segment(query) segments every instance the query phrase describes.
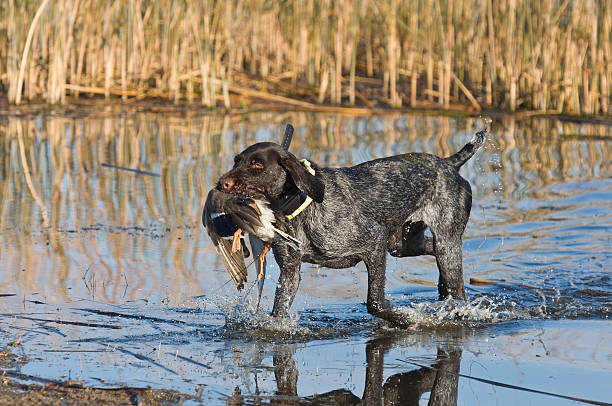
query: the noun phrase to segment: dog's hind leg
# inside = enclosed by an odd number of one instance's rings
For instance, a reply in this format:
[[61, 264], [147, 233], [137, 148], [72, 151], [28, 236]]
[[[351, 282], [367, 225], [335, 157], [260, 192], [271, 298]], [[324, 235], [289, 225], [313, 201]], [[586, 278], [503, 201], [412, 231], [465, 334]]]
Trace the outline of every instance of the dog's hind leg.
[[439, 299], [444, 300], [450, 296], [456, 299], [467, 300], [463, 278], [462, 255], [462, 241], [461, 236], [451, 236], [434, 232], [434, 247], [437, 265], [439, 270], [439, 280], [438, 285]]
[[427, 226], [423, 221], [405, 223], [400, 230], [390, 237], [387, 248], [391, 256], [404, 257], [424, 255], [435, 255], [440, 274], [438, 286], [440, 301], [450, 296], [457, 299], [467, 299], [463, 282], [462, 259], [462, 245], [461, 236], [456, 237], [451, 233], [438, 230], [437, 238], [426, 238], [424, 234]]
[[437, 210], [429, 210], [433, 214], [428, 222], [434, 238], [434, 251], [439, 272], [438, 292], [440, 301], [450, 297], [461, 300], [467, 300], [463, 278], [462, 251], [462, 238], [471, 210], [471, 191], [469, 183], [458, 175], [454, 180], [447, 178], [437, 186], [437, 201], [431, 205], [431, 209], [438, 207]]

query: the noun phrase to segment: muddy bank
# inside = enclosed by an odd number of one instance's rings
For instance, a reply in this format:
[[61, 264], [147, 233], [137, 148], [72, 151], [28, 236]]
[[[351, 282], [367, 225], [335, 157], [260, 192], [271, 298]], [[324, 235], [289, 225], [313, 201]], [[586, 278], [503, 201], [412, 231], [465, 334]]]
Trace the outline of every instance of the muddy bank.
[[10, 104], [5, 95], [0, 94], [0, 116], [29, 116], [47, 113], [48, 114], [75, 118], [120, 116], [126, 113], [153, 113], [157, 115], [181, 116], [186, 118], [204, 116], [220, 117], [229, 116], [232, 123], [241, 122], [245, 116], [265, 112], [276, 112], [283, 115], [289, 112], [332, 114], [355, 117], [405, 114], [446, 117], [487, 117], [497, 120], [508, 120], [527, 121], [533, 119], [554, 119], [568, 122], [612, 125], [612, 114], [586, 114], [562, 113], [552, 110], [518, 110], [514, 112], [501, 109], [489, 109], [475, 110], [468, 105], [456, 104], [442, 106], [437, 103], [423, 101], [417, 106], [399, 107], [379, 106], [361, 107], [304, 103], [298, 98], [295, 103], [287, 103], [287, 100], [252, 99], [248, 103], [243, 100], [235, 106], [221, 111], [204, 109], [200, 106], [183, 101], [175, 103], [153, 98], [146, 98], [126, 103], [117, 98], [105, 99], [97, 97], [79, 98], [67, 98], [67, 103], [60, 106], [33, 101], [20, 105]]
[[176, 391], [157, 389], [130, 387], [104, 388], [85, 386], [83, 382], [75, 381], [47, 379], [17, 372], [10, 367], [15, 366], [22, 366], [28, 362], [29, 358], [16, 355], [9, 349], [2, 349], [0, 353], [0, 404], [6, 405], [11, 404], [46, 405], [52, 406], [57, 405], [80, 405], [88, 403], [99, 404], [130, 405], [166, 405], [180, 403], [188, 399], [194, 399], [194, 396], [180, 393]]
[[54, 385], [26, 384], [10, 378], [2, 377], [0, 388], [0, 404], [18, 404], [60, 406], [91, 404], [126, 405], [172, 405], [179, 404], [186, 399], [190, 399], [193, 397], [173, 391], [135, 388], [104, 389], [92, 387], [80, 387], [66, 383]]

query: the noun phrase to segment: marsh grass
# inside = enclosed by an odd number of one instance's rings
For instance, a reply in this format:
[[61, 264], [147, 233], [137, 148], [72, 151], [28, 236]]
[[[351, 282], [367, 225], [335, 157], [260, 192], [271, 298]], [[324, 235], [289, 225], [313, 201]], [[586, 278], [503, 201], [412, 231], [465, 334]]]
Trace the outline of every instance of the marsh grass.
[[476, 110], [484, 107], [580, 114], [609, 114], [612, 82], [612, 4], [608, 1], [530, 0], [367, 0], [356, 2], [345, 0], [293, 0], [280, 3], [260, 0], [241, 0], [182, 2], [167, 0], [6, 0], [0, 3], [0, 82], [11, 103], [40, 99], [52, 103], [66, 103], [66, 96], [88, 96], [121, 97], [125, 102], [146, 97], [229, 108], [260, 99], [278, 102], [374, 107], [419, 107], [467, 105]]

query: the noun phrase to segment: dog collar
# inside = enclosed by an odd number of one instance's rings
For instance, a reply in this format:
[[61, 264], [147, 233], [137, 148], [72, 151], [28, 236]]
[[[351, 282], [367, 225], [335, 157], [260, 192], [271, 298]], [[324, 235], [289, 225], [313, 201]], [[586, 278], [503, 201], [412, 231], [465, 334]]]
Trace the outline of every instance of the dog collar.
[[[312, 198], [308, 196], [296, 187], [294, 187], [286, 192], [277, 200], [276, 205], [289, 221], [298, 215], [307, 207], [312, 203]], [[300, 162], [310, 174], [315, 175], [315, 171], [312, 167], [311, 163], [307, 159], [302, 159]]]
[[[306, 194], [306, 198], [302, 204], [292, 213], [288, 215], [286, 215], [287, 219], [290, 220], [294, 218], [298, 215], [307, 207], [312, 203], [312, 198]], [[315, 171], [312, 167], [310, 162], [306, 159], [301, 159], [300, 161], [311, 175], [315, 176]]]

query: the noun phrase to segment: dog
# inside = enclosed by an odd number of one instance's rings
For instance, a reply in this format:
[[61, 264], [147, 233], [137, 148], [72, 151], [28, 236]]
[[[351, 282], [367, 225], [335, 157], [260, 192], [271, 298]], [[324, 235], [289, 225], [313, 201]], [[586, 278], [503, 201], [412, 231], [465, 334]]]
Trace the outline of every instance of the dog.
[[[338, 269], [351, 267], [363, 261], [368, 272], [367, 310], [372, 315], [385, 320], [397, 327], [407, 327], [410, 323], [406, 315], [394, 309], [385, 297], [386, 263], [388, 253], [395, 257], [428, 255], [435, 256], [439, 272], [438, 291], [440, 301], [450, 297], [460, 300], [467, 300], [463, 279], [462, 254], [462, 238], [471, 210], [472, 196], [469, 182], [459, 175], [459, 170], [485, 142], [486, 129], [476, 133], [461, 150], [446, 158], [424, 153], [410, 153], [368, 161], [352, 167], [330, 168], [299, 160], [276, 143], [263, 142], [252, 145], [235, 157], [233, 168], [220, 177], [216, 185], [218, 191], [244, 199], [265, 202], [274, 215], [273, 227], [295, 238], [299, 245], [281, 239], [269, 240], [280, 274], [271, 315], [282, 318], [288, 314], [300, 282], [300, 265], [305, 262]], [[431, 231], [433, 238], [424, 236], [427, 228]]]

